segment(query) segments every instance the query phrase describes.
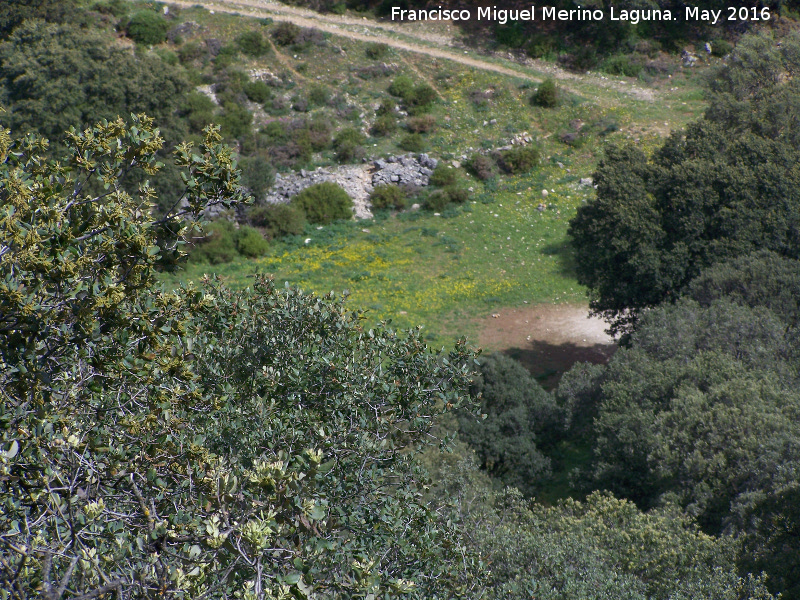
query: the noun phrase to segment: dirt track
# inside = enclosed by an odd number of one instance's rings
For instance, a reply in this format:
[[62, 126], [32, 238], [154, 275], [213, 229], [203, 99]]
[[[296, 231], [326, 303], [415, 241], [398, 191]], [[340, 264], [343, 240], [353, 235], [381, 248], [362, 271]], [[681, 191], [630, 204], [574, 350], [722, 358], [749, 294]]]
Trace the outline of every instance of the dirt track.
[[[528, 61], [528, 65], [516, 67], [513, 62], [506, 66], [464, 55], [468, 52], [444, 49], [454, 45], [454, 39], [441, 34], [426, 32], [418, 28], [412, 30], [398, 24], [350, 17], [325, 14], [264, 0], [228, 0], [200, 1], [171, 0], [171, 4], [182, 7], [201, 5], [211, 10], [259, 18], [268, 17], [278, 21], [288, 21], [302, 27], [311, 27], [335, 35], [366, 42], [381, 42], [397, 49], [451, 61], [477, 69], [501, 74], [539, 83], [544, 77], [551, 76], [563, 81], [579, 79], [596, 87], [624, 93], [639, 99], [651, 102], [655, 100], [655, 91], [590, 74], [577, 75], [564, 71], [556, 66], [538, 61]], [[526, 71], [526, 67], [541, 73], [539, 77]], [[565, 89], [576, 93], [580, 92], [562, 84]]]

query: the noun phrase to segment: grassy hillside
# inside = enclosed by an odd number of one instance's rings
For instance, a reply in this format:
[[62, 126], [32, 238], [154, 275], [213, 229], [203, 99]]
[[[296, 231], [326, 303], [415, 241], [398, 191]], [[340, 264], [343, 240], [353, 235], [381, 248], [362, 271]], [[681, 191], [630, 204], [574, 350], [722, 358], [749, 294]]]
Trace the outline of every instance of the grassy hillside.
[[[703, 106], [694, 71], [684, 73], [675, 62], [672, 75], [646, 85], [639, 80], [599, 76], [561, 80], [562, 102], [553, 110], [531, 106], [530, 98], [543, 73], [531, 67], [493, 59], [519, 72], [518, 78], [478, 70], [445, 60], [384, 47], [376, 53], [374, 44], [327, 35], [312, 43], [281, 47], [260, 58], [234, 57], [226, 70], [269, 70], [286, 83], [273, 95], [273, 104], [255, 115], [256, 126], [277, 119], [324, 119], [340, 128], [351, 125], [369, 132], [378, 105], [393, 98], [386, 90], [399, 74], [433, 86], [439, 97], [430, 114], [435, 118], [435, 130], [424, 135], [426, 151], [450, 164], [477, 150], [504, 146], [516, 133], [529, 132], [542, 148], [542, 165], [529, 174], [501, 177], [485, 183], [471, 177], [472, 198], [465, 206], [448, 209], [438, 217], [426, 211], [377, 215], [374, 221], [342, 223], [320, 229], [310, 225], [303, 235], [273, 242], [266, 256], [251, 260], [242, 258], [223, 265], [190, 264], [182, 274], [165, 278], [170, 282], [194, 280], [214, 271], [234, 287], [246, 286], [254, 272], [263, 272], [313, 292], [349, 291], [351, 306], [367, 309], [370, 320], [392, 319], [397, 327], [424, 325], [428, 339], [439, 345], [462, 335], [476, 340], [475, 318], [500, 307], [545, 302], [584, 302], [585, 292], [573, 280], [565, 229], [577, 206], [592, 194], [591, 187], [578, 185], [581, 178], [590, 176], [605, 142], [631, 139], [648, 148], [669, 131], [698, 116]], [[202, 29], [182, 41], [184, 49], [207, 38], [230, 40], [255, 29], [270, 37], [278, 24], [193, 8], [180, 11], [180, 20], [197, 22]], [[370, 136], [365, 145], [366, 154], [373, 157], [404, 152], [397, 144], [407, 134], [401, 117], [397, 133], [387, 136]], [[304, 97], [325, 97], [327, 101], [302, 113], [291, 108], [273, 109], [283, 97], [285, 105]], [[192, 67], [198, 81], [212, 81], [215, 64], [196, 61]], [[305, 168], [334, 164], [332, 149], [313, 154]], [[580, 134], [572, 145], [560, 141], [564, 133]], [[544, 200], [549, 208], [541, 213], [536, 207]]]

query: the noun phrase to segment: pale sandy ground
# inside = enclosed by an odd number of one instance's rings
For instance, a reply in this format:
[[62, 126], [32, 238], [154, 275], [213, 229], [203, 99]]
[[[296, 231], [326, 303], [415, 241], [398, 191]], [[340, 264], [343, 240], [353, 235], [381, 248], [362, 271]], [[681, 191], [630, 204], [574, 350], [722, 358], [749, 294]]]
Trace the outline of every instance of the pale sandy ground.
[[616, 349], [613, 339], [604, 332], [608, 325], [600, 318], [588, 318], [588, 307], [584, 305], [557, 305], [541, 304], [526, 307], [501, 309], [482, 319], [479, 345], [486, 352], [501, 351], [521, 361], [548, 388], [554, 386], [562, 374], [575, 362], [584, 361], [595, 363], [606, 363]]

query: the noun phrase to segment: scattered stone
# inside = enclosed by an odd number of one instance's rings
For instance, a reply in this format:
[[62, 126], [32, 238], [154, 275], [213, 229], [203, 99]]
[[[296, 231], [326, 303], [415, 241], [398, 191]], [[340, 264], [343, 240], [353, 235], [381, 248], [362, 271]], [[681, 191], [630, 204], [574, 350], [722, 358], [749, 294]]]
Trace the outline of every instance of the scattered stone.
[[546, 210], [546, 205], [542, 203], [541, 203], [537, 206], [537, 210], [540, 212], [544, 212], [542, 211]]
[[591, 178], [581, 178], [579, 182], [579, 186], [581, 187], [588, 186], [592, 186], [593, 184], [593, 179]]
[[167, 37], [170, 42], [175, 42], [179, 37], [183, 38], [188, 37], [204, 28], [194, 21], [186, 21], [174, 27], [167, 33]]
[[214, 57], [218, 55], [223, 45], [222, 41], [216, 38], [209, 38], [205, 40], [206, 47], [210, 55]]
[[453, 168], [455, 168], [457, 169], [461, 167], [461, 162], [460, 162], [457, 160], [453, 160], [451, 164], [452, 164]]
[[557, 164], [557, 165], [560, 169], [564, 169], [564, 164], [560, 162], [555, 163]]
[[496, 125], [497, 123], [497, 119], [493, 118], [494, 119], [489, 120], [489, 124], [492, 125]]
[[546, 199], [549, 194], [549, 193], [547, 189], [543, 189], [541, 192], [542, 197]]
[[420, 209], [421, 207], [422, 206], [418, 203], [415, 203], [411, 205], [410, 210], [412, 211], [416, 211]]

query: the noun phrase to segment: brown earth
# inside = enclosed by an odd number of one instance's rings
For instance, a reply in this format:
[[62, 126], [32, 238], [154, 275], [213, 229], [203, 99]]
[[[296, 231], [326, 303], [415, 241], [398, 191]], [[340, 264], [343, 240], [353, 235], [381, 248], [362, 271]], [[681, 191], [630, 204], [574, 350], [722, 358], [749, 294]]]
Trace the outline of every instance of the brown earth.
[[555, 387], [563, 374], [576, 362], [606, 363], [617, 349], [614, 340], [604, 332], [608, 324], [596, 317], [589, 317], [588, 307], [584, 305], [551, 304], [540, 304], [526, 307], [504, 308], [483, 319], [480, 327], [479, 344], [485, 352], [500, 351], [522, 362], [547, 390]]

